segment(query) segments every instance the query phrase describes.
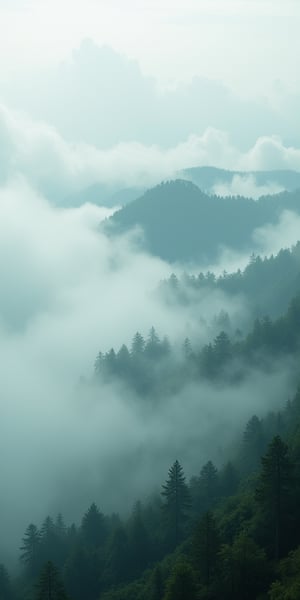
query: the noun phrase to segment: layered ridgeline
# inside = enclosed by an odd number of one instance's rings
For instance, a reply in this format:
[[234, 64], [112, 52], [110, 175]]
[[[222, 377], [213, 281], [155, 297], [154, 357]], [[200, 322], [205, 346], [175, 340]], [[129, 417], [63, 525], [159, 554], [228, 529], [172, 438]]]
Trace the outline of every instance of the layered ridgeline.
[[[243, 171], [233, 171], [221, 169], [214, 167], [196, 167], [180, 171], [175, 177], [192, 182], [206, 193], [213, 194], [216, 189], [225, 185], [233, 187], [238, 184], [246, 191], [247, 185], [256, 186], [262, 195], [268, 187], [274, 191], [294, 191], [300, 188], [300, 173], [288, 170], [256, 171], [249, 172]], [[146, 185], [142, 186], [126, 186], [114, 183], [95, 182], [95, 183], [87, 187], [81, 189], [64, 199], [63, 204], [67, 206], [78, 206], [88, 202], [99, 205], [108, 207], [123, 206], [140, 197], [146, 190]]]
[[220, 250], [223, 246], [238, 251], [249, 252], [256, 247], [252, 237], [255, 230], [268, 224], [276, 224], [284, 210], [300, 214], [300, 191], [284, 192], [273, 195], [263, 196], [256, 201], [251, 198], [209, 195], [203, 192], [193, 183], [183, 180], [176, 180], [161, 184], [149, 190], [142, 196], [116, 212], [104, 226], [112, 235], [127, 232], [134, 228], [141, 228], [143, 235], [140, 240], [141, 247], [153, 254], [171, 262], [186, 262], [190, 261], [204, 263], [217, 259]]
[[300, 173], [295, 171], [289, 170], [252, 171], [233, 171], [212, 167], [194, 167], [185, 169], [180, 172], [180, 177], [190, 181], [207, 193], [210, 193], [218, 186], [228, 185], [233, 187], [235, 184], [246, 185], [251, 183], [256, 185], [258, 189], [261, 188], [271, 187], [288, 191], [294, 191], [300, 188]]

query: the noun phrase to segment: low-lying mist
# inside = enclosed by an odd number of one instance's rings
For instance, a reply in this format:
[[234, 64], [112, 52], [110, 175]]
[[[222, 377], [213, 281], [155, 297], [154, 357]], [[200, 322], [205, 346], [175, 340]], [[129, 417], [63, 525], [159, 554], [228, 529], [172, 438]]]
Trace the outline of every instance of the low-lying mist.
[[290, 365], [281, 363], [275, 373], [264, 375], [250, 372], [245, 380], [234, 387], [208, 384], [189, 385], [172, 397], [168, 397], [155, 408], [121, 384], [94, 384], [93, 365], [98, 351], [129, 344], [136, 330], [146, 335], [153, 324], [161, 335], [167, 334], [172, 342], [179, 343], [187, 335], [196, 337], [199, 344], [206, 342], [213, 333], [210, 326], [206, 326], [221, 309], [227, 309], [234, 320], [244, 309], [242, 303], [232, 306], [224, 294], [203, 299], [201, 305], [190, 309], [164, 303], [157, 292], [158, 281], [169, 276], [172, 270], [171, 266], [136, 249], [135, 240], [136, 232], [129, 236], [111, 239], [99, 232], [98, 223], [111, 212], [89, 204], [76, 209], [55, 208], [19, 177], [0, 192], [0, 266], [2, 290], [0, 301], [0, 360], [1, 414], [0, 455], [2, 484], [0, 562], [14, 556], [25, 528], [31, 521], [39, 523], [48, 513], [66, 512], [68, 520], [78, 519], [93, 500], [105, 511], [127, 511], [136, 499], [152, 493], [164, 480], [171, 462], [178, 457], [189, 476], [198, 471], [206, 460], [212, 459], [221, 465], [231, 440], [254, 412], [261, 414], [285, 402], [293, 384]]

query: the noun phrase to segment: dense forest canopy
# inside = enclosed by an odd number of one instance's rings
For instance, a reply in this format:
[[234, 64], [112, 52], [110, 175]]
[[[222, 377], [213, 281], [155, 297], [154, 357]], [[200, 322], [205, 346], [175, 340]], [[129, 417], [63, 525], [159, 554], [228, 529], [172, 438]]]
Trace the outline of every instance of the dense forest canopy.
[[251, 252], [255, 248], [254, 231], [264, 226], [278, 223], [282, 211], [290, 211], [298, 215], [300, 211], [300, 191], [284, 192], [274, 195], [264, 196], [255, 201], [251, 198], [229, 197], [224, 198], [204, 193], [194, 184], [186, 180], [176, 180], [164, 182], [148, 191], [142, 196], [117, 211], [105, 225], [105, 230], [114, 233], [126, 232], [135, 227], [140, 227], [144, 236], [141, 241], [141, 246], [162, 259], [172, 262], [180, 262], [195, 261], [201, 264], [208, 264], [217, 258], [221, 248], [225, 246], [234, 250]]
[[291, 299], [300, 293], [300, 244], [298, 243], [290, 249], [281, 249], [278, 254], [265, 257], [253, 254], [244, 270], [239, 269], [234, 272], [224, 272], [217, 276], [211, 271], [190, 274], [186, 272], [172, 273], [168, 279], [161, 282], [160, 289], [166, 301], [171, 304], [175, 302], [184, 306], [201, 304], [203, 296], [219, 291], [229, 296], [234, 303], [235, 299], [242, 298], [244, 303], [248, 308], [252, 317], [262, 317], [266, 315], [276, 317], [285, 312]]

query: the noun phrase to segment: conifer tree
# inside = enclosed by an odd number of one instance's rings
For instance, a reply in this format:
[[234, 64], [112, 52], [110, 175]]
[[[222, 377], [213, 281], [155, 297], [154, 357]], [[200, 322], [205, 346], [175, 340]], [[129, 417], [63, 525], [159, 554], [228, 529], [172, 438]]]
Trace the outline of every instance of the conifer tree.
[[145, 354], [150, 358], [154, 359], [159, 357], [161, 353], [160, 351], [161, 349], [161, 345], [159, 337], [156, 332], [155, 328], [152, 326], [149, 332], [147, 342], [145, 346]]
[[22, 540], [22, 545], [20, 549], [22, 553], [20, 558], [23, 563], [27, 568], [30, 574], [35, 575], [40, 567], [40, 549], [41, 535], [38, 529], [34, 524], [30, 524], [26, 530], [24, 536]]
[[169, 523], [173, 531], [175, 544], [176, 546], [179, 541], [182, 534], [182, 528], [187, 515], [187, 512], [190, 507], [190, 496], [188, 488], [186, 484], [183, 469], [177, 459], [169, 470], [169, 476], [166, 482], [162, 487], [163, 488], [162, 495], [165, 499], [163, 507]]
[[164, 595], [164, 600], [197, 600], [197, 588], [194, 573], [190, 565], [183, 560], [176, 564], [170, 577], [167, 583], [167, 587], [165, 597]]
[[35, 598], [37, 600], [68, 600], [66, 592], [62, 581], [59, 573], [53, 563], [48, 561], [42, 570], [40, 576], [37, 586], [37, 592]]
[[149, 592], [149, 600], [162, 600], [164, 595], [164, 586], [162, 576], [161, 569], [159, 565], [157, 565], [153, 571], [152, 574], [150, 581]]
[[220, 568], [220, 578], [219, 582], [220, 588], [219, 593], [222, 600], [252, 600], [258, 597], [259, 590], [264, 590], [268, 580], [268, 573], [265, 552], [248, 536], [246, 532], [242, 531], [235, 539], [232, 545], [223, 545], [219, 554]]
[[243, 440], [241, 454], [243, 472], [248, 473], [258, 468], [264, 449], [264, 439], [262, 423], [255, 414], [247, 423], [243, 436]]
[[283, 541], [283, 532], [287, 533], [286, 526], [288, 522], [293, 488], [293, 481], [292, 464], [288, 455], [288, 447], [279, 436], [275, 436], [269, 445], [267, 453], [262, 459], [262, 467], [256, 491], [256, 499], [261, 508], [265, 522], [269, 522], [273, 536], [273, 549], [275, 560], [281, 556]]
[[203, 583], [208, 586], [210, 585], [217, 563], [217, 558], [220, 547], [220, 537], [213, 514], [209, 510], [201, 519], [195, 531], [192, 544], [192, 553], [194, 562], [195, 570], [199, 572], [200, 578]]
[[83, 518], [81, 528], [84, 540], [88, 545], [96, 548], [101, 546], [105, 542], [106, 532], [104, 517], [94, 502], [88, 509]]
[[138, 332], [137, 331], [133, 338], [131, 348], [131, 354], [136, 357], [142, 355], [144, 351], [145, 347], [145, 341], [142, 335]]
[[107, 557], [107, 568], [109, 575], [109, 579], [114, 583], [120, 583], [126, 581], [129, 576], [129, 546], [128, 537], [123, 526], [119, 525], [114, 531], [108, 544]]
[[149, 538], [143, 520], [141, 503], [137, 502], [134, 507], [132, 516], [129, 525], [129, 542], [131, 565], [131, 572], [137, 576], [146, 568], [149, 560], [150, 550]]
[[218, 478], [218, 471], [212, 461], [208, 461], [202, 468], [200, 473], [199, 484], [202, 503], [202, 510], [210, 510], [215, 502], [218, 496], [218, 487], [219, 483]]
[[8, 573], [3, 565], [0, 564], [0, 596], [1, 600], [13, 600], [13, 593], [10, 580]]

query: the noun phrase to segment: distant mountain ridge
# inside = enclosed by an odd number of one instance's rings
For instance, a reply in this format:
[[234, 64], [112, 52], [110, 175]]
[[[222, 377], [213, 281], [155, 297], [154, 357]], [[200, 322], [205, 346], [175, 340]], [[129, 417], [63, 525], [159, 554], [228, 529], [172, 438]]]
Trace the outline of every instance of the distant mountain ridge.
[[242, 178], [253, 177], [258, 186], [263, 186], [273, 182], [287, 191], [294, 191], [300, 188], [300, 172], [289, 170], [277, 170], [255, 171], [232, 171], [210, 166], [203, 166], [184, 169], [180, 172], [180, 178], [189, 180], [205, 192], [209, 193], [216, 184], [225, 183], [230, 184], [235, 176]]
[[145, 187], [131, 187], [125, 188], [114, 185], [110, 185], [98, 182], [91, 185], [65, 198], [64, 205], [68, 207], [77, 207], [87, 203], [91, 203], [99, 206], [103, 206], [109, 208], [113, 208], [117, 206], [122, 206], [138, 198], [145, 191]]
[[177, 180], [163, 183], [149, 190], [139, 198], [118, 211], [104, 224], [105, 230], [112, 234], [126, 232], [135, 227], [141, 227], [144, 233], [143, 249], [170, 262], [201, 261], [210, 261], [216, 258], [220, 245], [241, 251], [248, 251], [253, 243], [251, 236], [255, 229], [269, 223], [276, 223], [281, 212], [286, 209], [300, 214], [300, 191], [288, 192], [263, 197], [256, 201], [250, 198], [209, 196], [203, 192], [194, 184], [185, 180]]
[[[300, 172], [286, 170], [262, 171], [231, 171], [208, 166], [183, 169], [176, 175], [179, 179], [191, 181], [193, 183], [203, 191], [209, 194], [214, 192], [214, 186], [218, 184], [230, 184], [236, 176], [244, 179], [250, 176], [255, 180], [257, 186], [264, 186], [272, 183], [288, 191], [294, 191], [300, 188]], [[117, 206], [123, 206], [140, 197], [146, 190], [146, 186], [136, 186], [126, 187], [115, 184], [107, 184], [99, 182], [95, 183], [68, 196], [63, 203], [66, 206], [79, 206], [87, 202], [110, 208]]]

